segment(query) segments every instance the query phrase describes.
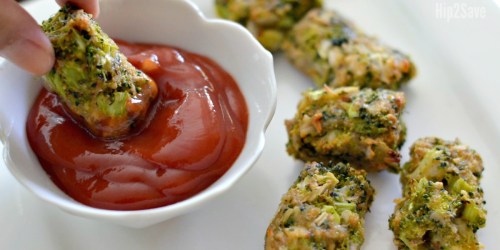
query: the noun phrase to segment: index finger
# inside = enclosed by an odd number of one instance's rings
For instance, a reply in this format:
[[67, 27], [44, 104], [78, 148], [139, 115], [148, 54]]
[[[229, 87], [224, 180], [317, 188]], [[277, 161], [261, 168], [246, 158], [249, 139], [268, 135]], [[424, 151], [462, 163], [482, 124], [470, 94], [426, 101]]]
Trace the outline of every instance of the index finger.
[[69, 3], [81, 8], [86, 12], [93, 15], [93, 18], [96, 18], [99, 14], [99, 4], [98, 0], [56, 0], [57, 3], [61, 6], [66, 5], [64, 4]]

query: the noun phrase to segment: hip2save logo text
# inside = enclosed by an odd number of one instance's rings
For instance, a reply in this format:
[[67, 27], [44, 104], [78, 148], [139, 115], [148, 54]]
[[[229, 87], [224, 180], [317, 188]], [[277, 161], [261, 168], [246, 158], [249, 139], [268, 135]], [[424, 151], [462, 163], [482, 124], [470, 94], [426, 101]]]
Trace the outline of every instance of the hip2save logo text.
[[435, 2], [435, 14], [436, 18], [445, 20], [449, 22], [450, 21], [456, 19], [484, 19], [486, 16], [486, 6], [473, 5], [467, 2], [451, 2]]

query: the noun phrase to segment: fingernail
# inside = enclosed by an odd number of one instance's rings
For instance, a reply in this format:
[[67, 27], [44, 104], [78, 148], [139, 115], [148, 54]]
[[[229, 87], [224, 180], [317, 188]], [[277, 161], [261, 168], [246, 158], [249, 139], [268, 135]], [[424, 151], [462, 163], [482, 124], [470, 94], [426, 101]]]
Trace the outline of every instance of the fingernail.
[[10, 45], [6, 47], [2, 50], [2, 55], [17, 65], [29, 72], [36, 75], [42, 75], [49, 71], [52, 67], [54, 63], [54, 56], [53, 51], [51, 46], [46, 46], [45, 41], [40, 41], [36, 42], [32, 40], [25, 38], [21, 38]]

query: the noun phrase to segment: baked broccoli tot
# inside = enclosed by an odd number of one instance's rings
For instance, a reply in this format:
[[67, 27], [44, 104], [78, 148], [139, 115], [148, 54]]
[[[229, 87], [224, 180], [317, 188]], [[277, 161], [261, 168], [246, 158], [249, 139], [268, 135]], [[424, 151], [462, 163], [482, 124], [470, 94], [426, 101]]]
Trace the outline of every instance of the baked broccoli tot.
[[155, 82], [141, 71], [132, 66], [121, 52], [115, 42], [105, 34], [91, 16], [82, 10], [66, 5], [55, 15], [42, 23], [42, 28], [49, 38], [54, 48], [56, 60], [52, 70], [44, 76], [47, 89], [57, 94], [72, 115], [78, 122], [82, 122], [91, 133], [98, 137], [109, 138], [117, 138], [128, 134], [137, 123], [146, 116], [149, 107], [157, 96], [157, 88]]
[[254, 1], [250, 0], [215, 0], [215, 8], [216, 12], [219, 17], [233, 21], [245, 26], [248, 20], [250, 11], [250, 4]]
[[401, 119], [401, 115], [406, 101], [403, 93], [390, 90], [384, 90], [360, 89], [356, 87], [346, 87], [334, 89], [325, 86], [324, 89], [308, 91], [303, 94], [304, 98], [300, 101], [295, 118], [285, 121], [289, 139], [287, 145], [288, 153], [298, 159], [306, 161], [314, 161], [327, 162], [331, 160], [336, 161], [349, 162], [353, 167], [362, 168], [368, 171], [377, 171], [388, 169], [396, 173], [399, 169], [400, 154], [399, 149], [405, 139], [405, 125]]
[[395, 211], [389, 220], [389, 226], [394, 234], [394, 241], [399, 249], [482, 249], [476, 237], [475, 232], [480, 228], [484, 227], [486, 222], [486, 211], [484, 207], [483, 192], [479, 184], [483, 167], [481, 158], [476, 152], [458, 141], [447, 141], [433, 137], [418, 139], [413, 145], [410, 152], [411, 158], [409, 162], [404, 165], [401, 175], [404, 197], [396, 201]]
[[404, 83], [408, 82], [415, 74], [415, 67], [409, 57], [398, 51], [363, 33], [336, 12], [331, 10], [313, 9], [305, 17], [292, 28], [283, 44], [283, 49], [291, 62], [300, 70], [310, 77], [319, 86], [327, 85], [331, 87], [352, 86], [375, 88], [397, 89]]
[[276, 249], [302, 250], [315, 249], [360, 249], [364, 241], [364, 218], [373, 200], [374, 190], [366, 178], [366, 172], [362, 170], [356, 170], [343, 163], [334, 164], [330, 163], [324, 164], [315, 162], [306, 164], [297, 180], [283, 197], [277, 213], [267, 229], [265, 241], [265, 249], [269, 250]]
[[280, 50], [283, 42], [289, 30], [311, 9], [322, 6], [322, 0], [215, 0], [217, 13], [220, 17], [235, 21], [248, 28], [249, 30], [265, 48], [271, 51], [275, 51]]
[[410, 149], [410, 161], [405, 164], [402, 168], [401, 175], [401, 183], [406, 186], [410, 179], [415, 179], [426, 178], [432, 181], [437, 181], [447, 183], [446, 188], [453, 186], [458, 180], [460, 183], [464, 182], [474, 186], [479, 187], [480, 178], [484, 169], [482, 160], [480, 156], [477, 152], [466, 145], [462, 144], [459, 140], [451, 141], [444, 140], [436, 137], [425, 137], [414, 142]]

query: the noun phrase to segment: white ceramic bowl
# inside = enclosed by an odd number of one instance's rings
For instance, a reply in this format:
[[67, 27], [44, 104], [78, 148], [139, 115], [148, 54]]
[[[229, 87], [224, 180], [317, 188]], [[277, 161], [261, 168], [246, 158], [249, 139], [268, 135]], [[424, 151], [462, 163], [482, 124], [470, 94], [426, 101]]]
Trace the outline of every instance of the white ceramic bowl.
[[214, 60], [234, 77], [245, 97], [249, 111], [249, 123], [245, 146], [233, 166], [218, 180], [205, 190], [189, 199], [170, 205], [153, 209], [133, 211], [117, 211], [98, 209], [81, 204], [68, 196], [57, 187], [43, 170], [28, 143], [25, 128], [26, 119], [31, 106], [41, 87], [40, 80], [31, 76], [8, 62], [0, 62], [0, 138], [4, 144], [3, 157], [10, 171], [20, 183], [38, 197], [72, 214], [133, 227], [145, 227], [191, 211], [227, 190], [249, 170], [264, 148], [264, 132], [274, 113], [276, 102], [276, 83], [274, 73], [272, 55], [260, 46], [256, 40], [243, 28], [236, 24], [220, 20], [207, 20], [195, 6], [187, 1], [143, 0], [139, 1], [107, 0], [101, 2], [101, 13], [98, 21], [106, 32], [112, 37], [132, 42], [152, 43], [169, 45], [207, 56]]

